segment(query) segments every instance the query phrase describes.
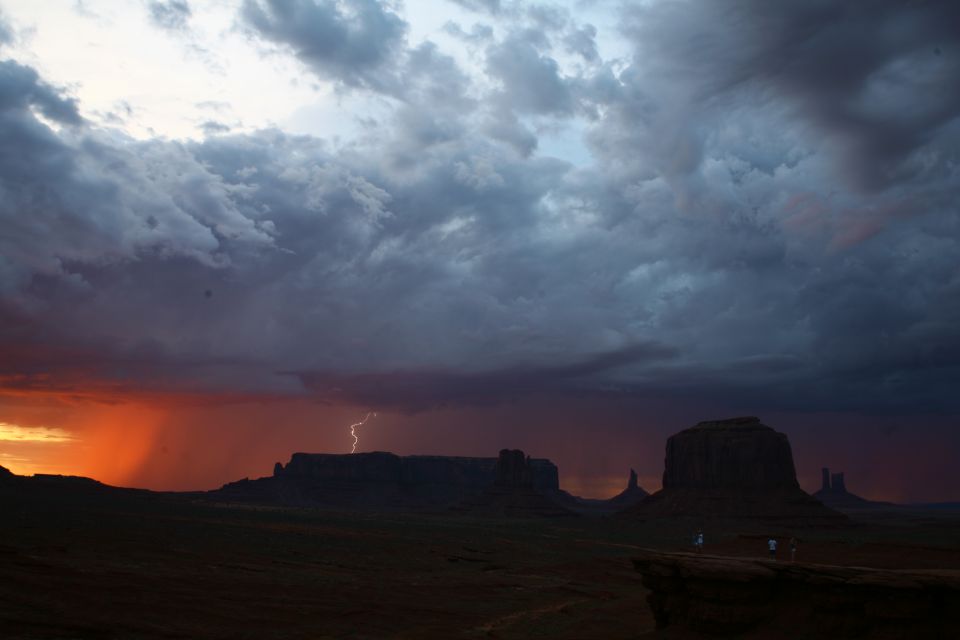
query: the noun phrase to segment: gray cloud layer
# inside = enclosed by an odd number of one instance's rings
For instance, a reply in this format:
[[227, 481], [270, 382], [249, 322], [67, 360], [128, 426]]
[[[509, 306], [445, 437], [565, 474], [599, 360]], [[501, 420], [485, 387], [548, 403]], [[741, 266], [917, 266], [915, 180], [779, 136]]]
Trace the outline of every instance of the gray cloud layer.
[[[519, 393], [581, 392], [680, 395], [691, 401], [729, 397], [776, 408], [958, 411], [950, 386], [960, 366], [960, 272], [958, 46], [957, 12], [951, 3], [818, 3], [716, 2], [695, 11], [673, 2], [623, 10], [621, 25], [635, 52], [625, 64], [598, 59], [594, 29], [543, 13], [534, 31], [529, 17], [485, 39], [481, 83], [431, 43], [409, 44], [405, 23], [382, 3], [245, 1], [239, 16], [253, 36], [287, 48], [321, 78], [390, 96], [393, 113], [335, 152], [321, 140], [269, 130], [247, 135], [219, 135], [198, 143], [138, 142], [84, 125], [74, 103], [22, 65], [9, 61], [0, 66], [0, 318], [0, 341], [85, 349], [109, 361], [138, 353], [137, 368], [99, 368], [99, 374], [141, 385], [193, 384], [242, 390], [309, 391], [329, 400], [419, 408], [447, 402], [490, 402]], [[538, 153], [538, 130], [574, 121], [584, 128], [593, 163], [582, 167]], [[585, 62], [574, 71], [558, 62], [565, 51]], [[163, 362], [152, 375], [142, 364]]]
[[390, 65], [401, 45], [406, 31], [406, 23], [379, 0], [358, 0], [347, 4], [333, 0], [244, 0], [240, 18], [254, 32], [269, 41], [289, 47], [298, 58], [323, 77], [329, 77], [349, 85], [365, 85], [380, 87], [387, 81], [380, 76], [381, 69]]
[[189, 4], [186, 0], [152, 0], [147, 4], [151, 21], [155, 26], [172, 31], [183, 31], [189, 29], [189, 20], [192, 14]]
[[12, 42], [14, 38], [14, 32], [12, 27], [8, 23], [3, 13], [2, 9], [0, 9], [0, 45], [8, 44]]

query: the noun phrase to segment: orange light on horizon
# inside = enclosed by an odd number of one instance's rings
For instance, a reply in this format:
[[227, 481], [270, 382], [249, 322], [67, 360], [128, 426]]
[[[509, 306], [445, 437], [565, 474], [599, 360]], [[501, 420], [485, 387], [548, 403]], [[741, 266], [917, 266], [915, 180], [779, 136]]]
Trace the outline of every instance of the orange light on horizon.
[[[215, 488], [227, 482], [270, 473], [274, 463], [299, 450], [330, 450], [334, 440], [342, 436], [343, 413], [304, 397], [292, 397], [268, 394], [140, 392], [121, 394], [101, 393], [96, 384], [79, 393], [76, 389], [34, 389], [27, 398], [0, 385], [0, 400], [6, 398], [12, 401], [0, 404], [0, 419], [10, 425], [0, 439], [0, 464], [19, 475], [43, 473], [84, 476], [112, 485], [162, 490], [193, 490]], [[315, 425], [329, 424], [336, 426], [326, 430]]]
[[166, 412], [154, 407], [138, 404], [102, 405], [85, 405], [82, 410], [72, 412], [68, 427], [19, 424], [5, 421], [0, 423], [0, 464], [19, 475], [46, 473], [87, 476], [109, 484], [123, 485], [133, 478], [150, 453]]
[[77, 439], [62, 429], [53, 427], [39, 426], [23, 426], [0, 421], [0, 441], [13, 442], [30, 442], [55, 443], [70, 442]]
[[60, 428], [44, 426], [30, 426], [0, 421], [0, 465], [19, 475], [32, 475], [36, 473], [64, 473], [63, 456], [69, 449], [69, 445], [76, 445], [78, 441], [74, 435]]

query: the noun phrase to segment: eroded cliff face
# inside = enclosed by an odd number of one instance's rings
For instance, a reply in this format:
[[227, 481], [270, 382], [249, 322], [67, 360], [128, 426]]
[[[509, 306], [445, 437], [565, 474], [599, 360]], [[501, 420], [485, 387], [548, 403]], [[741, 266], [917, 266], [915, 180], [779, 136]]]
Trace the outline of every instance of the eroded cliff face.
[[534, 462], [520, 450], [502, 449], [496, 462], [495, 481], [475, 497], [469, 498], [456, 508], [461, 511], [480, 514], [525, 517], [567, 517], [577, 515], [564, 504], [563, 497], [570, 498], [569, 494], [564, 494], [555, 488], [542, 486], [535, 481], [536, 473]]
[[856, 509], [885, 508], [896, 507], [893, 503], [871, 501], [849, 492], [846, 488], [843, 472], [831, 474], [829, 468], [822, 468], [823, 481], [821, 489], [812, 495], [828, 507], [839, 509]]
[[533, 471], [528, 459], [522, 450], [516, 450], [502, 449], [499, 454], [496, 467], [496, 473], [495, 486], [509, 488], [533, 488]]
[[960, 571], [904, 571], [818, 565], [644, 550], [632, 560], [650, 594], [648, 598], [660, 631], [653, 637], [803, 638], [843, 638], [924, 640], [954, 637], [960, 626]]
[[702, 518], [745, 518], [788, 523], [792, 526], [812, 525], [821, 526], [844, 523], [846, 517], [829, 509], [800, 489], [796, 477], [791, 448], [786, 436], [763, 424], [755, 416], [702, 422], [671, 437], [667, 440], [663, 488], [624, 513], [646, 517], [679, 516]]
[[556, 466], [547, 459], [527, 459], [520, 451], [521, 463], [498, 470], [498, 459], [442, 456], [399, 456], [385, 451], [353, 454], [322, 454], [294, 453], [287, 465], [276, 463], [272, 477], [229, 483], [215, 493], [216, 497], [235, 500], [310, 506], [315, 505], [353, 507], [422, 507], [454, 505], [466, 499], [477, 496], [500, 479], [519, 473], [531, 488], [544, 492], [557, 491], [559, 487], [559, 474]]
[[[430, 484], [443, 484], [484, 488], [498, 480], [498, 458], [461, 457], [451, 456], [399, 456], [385, 451], [353, 454], [320, 454], [294, 453], [286, 466], [278, 464], [274, 470], [274, 477], [323, 479], [368, 482], [394, 482], [407, 485]], [[519, 452], [523, 459], [513, 469], [527, 469], [528, 481], [538, 488], [554, 490], [559, 489], [558, 469], [551, 461], [544, 459], [527, 459]]]
[[790, 444], [786, 436], [761, 423], [757, 417], [742, 417], [724, 420], [703, 422], [670, 437], [667, 441], [663, 488], [730, 489], [758, 489], [769, 490], [798, 488]]
[[608, 501], [610, 505], [619, 508], [625, 508], [634, 505], [638, 503], [649, 495], [646, 491], [639, 486], [637, 473], [634, 469], [630, 469], [630, 473], [626, 488]]

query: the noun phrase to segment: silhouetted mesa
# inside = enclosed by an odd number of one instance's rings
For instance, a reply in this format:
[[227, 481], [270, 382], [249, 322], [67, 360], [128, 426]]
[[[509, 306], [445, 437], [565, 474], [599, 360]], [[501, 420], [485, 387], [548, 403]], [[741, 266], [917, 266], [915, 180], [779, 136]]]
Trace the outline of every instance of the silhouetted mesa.
[[0, 466], [0, 482], [2, 482], [15, 478], [15, 474], [14, 474], [3, 466]]
[[829, 509], [800, 489], [796, 476], [790, 445], [786, 436], [761, 423], [757, 417], [742, 417], [724, 420], [703, 422], [670, 437], [667, 441], [663, 489], [644, 500], [628, 512], [651, 516], [674, 515], [678, 516], [747, 518], [783, 520], [798, 523], [823, 524], [827, 521], [843, 521], [846, 517]]
[[824, 467], [822, 471], [822, 488], [812, 495], [829, 507], [842, 509], [880, 507], [886, 507], [895, 506], [891, 503], [872, 501], [863, 498], [847, 491], [843, 472], [831, 474], [829, 468]]
[[499, 454], [496, 465], [496, 481], [476, 497], [465, 500], [458, 510], [484, 514], [527, 517], [553, 517], [572, 516], [577, 514], [561, 504], [557, 500], [562, 496], [569, 498], [569, 494], [559, 491], [559, 486], [539, 484], [536, 480], [537, 474], [534, 461], [524, 455], [524, 451], [503, 449]]
[[719, 489], [760, 488], [765, 490], [776, 488], [791, 489], [798, 488], [791, 449], [787, 437], [762, 424], [757, 417], [743, 417], [724, 420], [703, 422], [670, 437], [667, 442], [663, 489], [688, 488]]
[[498, 469], [498, 460], [494, 458], [435, 456], [399, 456], [386, 452], [351, 454], [319, 454], [295, 453], [286, 466], [276, 463], [272, 477], [230, 483], [210, 494], [215, 498], [232, 500], [306, 506], [416, 507], [449, 506], [478, 495], [496, 482], [516, 476], [538, 491], [556, 491], [560, 488], [557, 466], [547, 459], [532, 459], [521, 469], [514, 467]]

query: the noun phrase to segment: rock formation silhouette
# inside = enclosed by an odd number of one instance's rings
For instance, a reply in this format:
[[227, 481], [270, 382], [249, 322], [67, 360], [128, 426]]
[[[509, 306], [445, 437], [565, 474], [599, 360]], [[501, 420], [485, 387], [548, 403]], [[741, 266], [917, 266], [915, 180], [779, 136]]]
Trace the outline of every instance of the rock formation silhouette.
[[289, 505], [388, 508], [442, 507], [455, 505], [469, 498], [476, 497], [494, 484], [513, 487], [519, 485], [542, 492], [559, 491], [559, 475], [556, 465], [545, 459], [527, 459], [521, 452], [508, 454], [507, 459], [440, 456], [399, 456], [386, 452], [350, 454], [320, 454], [294, 453], [287, 464], [275, 463], [273, 476], [252, 480], [247, 479], [227, 484], [208, 496], [216, 499]]
[[762, 424], [757, 417], [742, 417], [724, 420], [702, 422], [671, 437], [667, 441], [663, 489], [695, 488], [716, 489], [761, 488], [765, 490], [798, 488], [791, 449], [787, 437]]
[[506, 488], [520, 488], [525, 489], [533, 487], [533, 474], [529, 459], [522, 450], [511, 450], [505, 449], [500, 451], [499, 457], [497, 461], [495, 486]]
[[556, 517], [573, 516], [577, 514], [560, 503], [561, 496], [570, 495], [559, 491], [559, 487], [546, 487], [535, 482], [536, 472], [532, 461], [520, 450], [504, 449], [500, 451], [496, 466], [496, 481], [476, 497], [465, 500], [457, 509], [461, 511], [482, 514], [527, 517]]
[[662, 489], [626, 512], [647, 516], [731, 517], [823, 524], [833, 521], [842, 522], [846, 517], [827, 508], [802, 490], [797, 481], [791, 448], [786, 435], [775, 431], [755, 417], [740, 417], [729, 419], [702, 422], [670, 437], [667, 442]]
[[812, 495], [830, 508], [849, 509], [895, 506], [891, 503], [872, 501], [846, 491], [844, 472], [832, 473], [825, 466], [822, 470], [822, 488]]
[[638, 503], [649, 495], [646, 491], [639, 486], [637, 473], [634, 469], [630, 469], [630, 473], [626, 488], [608, 501], [609, 505], [620, 509], [628, 507]]

